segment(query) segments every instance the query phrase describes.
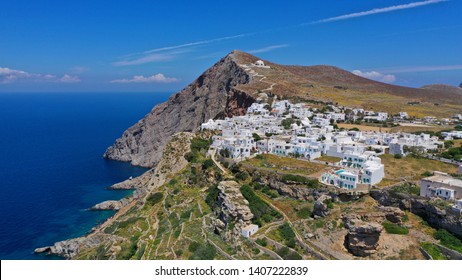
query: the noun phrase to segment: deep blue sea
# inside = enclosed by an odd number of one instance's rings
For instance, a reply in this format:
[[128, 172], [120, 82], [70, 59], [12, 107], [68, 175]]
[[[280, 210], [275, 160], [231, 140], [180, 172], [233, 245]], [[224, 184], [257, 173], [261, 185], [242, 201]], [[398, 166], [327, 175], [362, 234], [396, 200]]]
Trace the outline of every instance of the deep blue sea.
[[169, 94], [161, 93], [0, 93], [0, 259], [49, 259], [53, 257], [33, 254], [34, 248], [50, 245], [57, 241], [80, 236], [84, 234], [113, 214], [109, 211], [102, 212], [86, 211], [94, 204], [111, 199], [119, 199], [129, 194], [131, 191], [111, 191], [106, 188], [131, 176], [141, 175], [146, 170], [123, 163], [103, 159], [102, 154], [127, 128], [135, 123], [151, 110], [153, 106], [166, 100]]

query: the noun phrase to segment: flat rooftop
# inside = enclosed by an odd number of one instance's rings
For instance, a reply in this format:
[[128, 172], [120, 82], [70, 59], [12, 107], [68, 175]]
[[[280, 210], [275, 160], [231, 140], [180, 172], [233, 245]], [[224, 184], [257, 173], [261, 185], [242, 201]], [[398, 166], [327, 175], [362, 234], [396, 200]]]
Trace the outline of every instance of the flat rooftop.
[[452, 186], [454, 186], [462, 188], [462, 180], [453, 178], [453, 177], [438, 174], [433, 176], [421, 179], [423, 180], [431, 182], [446, 184]]

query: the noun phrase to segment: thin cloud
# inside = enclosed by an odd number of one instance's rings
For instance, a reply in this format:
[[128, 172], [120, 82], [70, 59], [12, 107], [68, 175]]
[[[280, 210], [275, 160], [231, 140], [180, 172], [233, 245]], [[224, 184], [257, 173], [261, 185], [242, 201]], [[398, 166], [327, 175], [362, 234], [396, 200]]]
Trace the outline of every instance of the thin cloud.
[[166, 77], [164, 74], [160, 73], [158, 74], [146, 77], [142, 75], [133, 76], [133, 78], [129, 79], [123, 79], [113, 80], [109, 82], [111, 83], [169, 83], [178, 82], [179, 80], [180, 79], [170, 77]]
[[64, 76], [58, 79], [59, 82], [66, 83], [76, 83], [81, 81], [79, 77], [77, 76], [73, 76], [66, 74]]
[[458, 64], [460, 65], [447, 65], [427, 66], [417, 66], [401, 67], [387, 68], [383, 68], [383, 72], [384, 71], [391, 73], [407, 73], [424, 72], [445, 71], [447, 71], [462, 70], [462, 64]]
[[160, 53], [153, 52], [138, 54], [134, 54], [129, 56], [125, 56], [123, 59], [113, 63], [114, 66], [126, 66], [139, 65], [152, 62], [170, 61], [175, 59], [181, 54], [186, 53], [191, 51], [186, 49], [184, 50], [172, 50], [167, 51], [159, 51]]
[[56, 76], [51, 74], [43, 74], [31, 73], [21, 70], [17, 70], [4, 67], [0, 67], [0, 84], [8, 84], [22, 81], [35, 82], [52, 82], [69, 83], [73, 83], [80, 82], [80, 78], [77, 76], [73, 76], [66, 74], [61, 77]]
[[415, 8], [423, 6], [435, 4], [443, 2], [447, 2], [451, 0], [426, 0], [428, 1], [415, 2], [407, 4], [398, 5], [382, 8], [376, 8], [371, 10], [343, 15], [324, 19], [312, 22], [311, 24], [325, 23], [343, 20], [367, 16], [375, 14], [386, 13], [395, 11]]
[[396, 79], [395, 75], [388, 74], [384, 74], [376, 71], [363, 72], [359, 70], [353, 70], [352, 73], [359, 76], [369, 79], [385, 83], [392, 83], [396, 81]]
[[249, 53], [254, 54], [263, 53], [278, 49], [283, 48], [289, 47], [289, 45], [287, 44], [282, 44], [280, 45], [275, 45], [269, 46], [262, 48], [248, 51]]
[[[206, 40], [198, 41], [176, 45], [157, 48], [141, 52], [126, 55], [119, 58], [120, 59], [112, 64], [115, 66], [128, 66], [160, 61], [167, 61], [175, 59], [179, 56], [170, 52], [174, 51], [183, 50], [189, 48], [203, 45], [207, 45], [226, 40], [230, 40], [278, 31], [310, 25], [319, 24], [361, 17], [375, 14], [386, 13], [401, 10], [410, 9], [449, 1], [451, 0], [425, 0], [427, 1], [416, 2], [400, 5], [391, 6], [382, 8], [377, 8], [366, 11], [347, 14], [315, 21], [308, 23], [299, 24], [294, 26], [288, 26], [262, 31], [246, 33]], [[260, 49], [252, 53], [260, 53], [270, 50]]]

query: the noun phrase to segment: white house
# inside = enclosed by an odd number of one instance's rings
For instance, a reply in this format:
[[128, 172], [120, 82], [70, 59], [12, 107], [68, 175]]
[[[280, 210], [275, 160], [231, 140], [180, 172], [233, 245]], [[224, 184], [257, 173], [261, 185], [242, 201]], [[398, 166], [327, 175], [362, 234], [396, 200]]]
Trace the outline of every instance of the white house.
[[351, 189], [355, 189], [359, 181], [358, 175], [348, 171], [345, 171], [344, 169], [333, 172], [324, 173], [320, 178], [323, 183], [334, 186], [351, 190]]
[[270, 68], [269, 66], [265, 65], [265, 63], [261, 60], [257, 60], [254, 64], [254, 66], [262, 68]]
[[398, 114], [400, 119], [403, 120], [409, 119], [409, 116], [407, 112], [399, 112], [399, 114]]
[[377, 184], [383, 179], [385, 175], [384, 170], [384, 166], [381, 162], [381, 158], [376, 157], [368, 160], [363, 164], [363, 168], [361, 176], [361, 180], [363, 184], [368, 184], [373, 185]]
[[462, 199], [462, 180], [453, 178], [453, 177], [445, 173], [440, 172], [436, 172], [433, 176], [421, 179], [420, 188], [420, 195], [426, 197], [440, 197], [447, 200], [457, 200]]
[[252, 224], [251, 224], [247, 226], [242, 228], [241, 231], [242, 236], [247, 237], [245, 238], [250, 238], [250, 236], [251, 236], [257, 232], [259, 228], [258, 225]]

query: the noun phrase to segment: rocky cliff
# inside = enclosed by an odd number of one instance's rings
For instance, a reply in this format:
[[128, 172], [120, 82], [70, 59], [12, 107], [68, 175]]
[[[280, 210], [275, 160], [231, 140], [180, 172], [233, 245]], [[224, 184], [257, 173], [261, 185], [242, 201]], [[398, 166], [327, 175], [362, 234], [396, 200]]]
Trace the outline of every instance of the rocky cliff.
[[105, 152], [104, 157], [110, 159], [129, 162], [134, 165], [149, 167], [155, 166], [161, 159], [164, 147], [176, 132], [196, 132], [202, 123], [210, 119], [224, 118], [228, 116], [245, 114], [246, 110], [254, 101], [253, 97], [246, 93], [237, 89], [236, 86], [248, 83], [252, 80], [252, 76], [247, 73], [239, 64], [238, 59], [239, 52], [235, 51], [231, 53], [207, 70], [197, 79], [181, 91], [171, 96], [169, 100], [154, 107], [144, 118], [124, 132], [122, 136]]
[[430, 199], [417, 196], [413, 196], [408, 194], [391, 192], [390, 189], [383, 189], [381, 190], [372, 190], [370, 194], [379, 203], [384, 206], [396, 206], [403, 210], [409, 211], [421, 217], [431, 226], [437, 228], [445, 229], [460, 238], [462, 237], [462, 216], [457, 213], [453, 213], [450, 208], [446, 208], [438, 205], [438, 199]]
[[222, 181], [218, 186], [218, 192], [217, 202], [218, 206], [216, 215], [221, 223], [217, 221], [214, 221], [215, 231], [220, 233], [225, 231], [227, 227], [230, 231], [223, 237], [229, 240], [237, 240], [240, 234], [242, 227], [249, 225], [253, 217], [253, 215], [248, 205], [249, 204], [240, 191], [240, 185], [234, 181]]

